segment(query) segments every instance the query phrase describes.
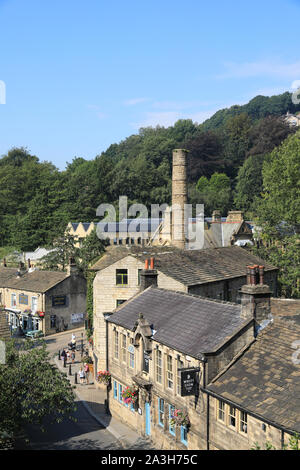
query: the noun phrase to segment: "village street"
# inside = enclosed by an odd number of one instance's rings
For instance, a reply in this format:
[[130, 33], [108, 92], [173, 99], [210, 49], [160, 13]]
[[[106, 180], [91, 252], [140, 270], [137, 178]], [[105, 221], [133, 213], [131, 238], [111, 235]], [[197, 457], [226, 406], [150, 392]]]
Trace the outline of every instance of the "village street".
[[[90, 385], [78, 385], [75, 393], [79, 394], [76, 399], [76, 404], [77, 410], [74, 416], [76, 422], [66, 419], [61, 423], [51, 424], [46, 425], [47, 432], [43, 433], [36, 426], [29, 426], [27, 430], [30, 442], [26, 445], [26, 449], [39, 450], [115, 450], [129, 448], [141, 449], [145, 447], [145, 442], [132, 431], [122, 424], [114, 420], [111, 426], [109, 417], [105, 416], [103, 403], [93, 403], [94, 397], [97, 392], [95, 385], [91, 382]], [[63, 371], [61, 362], [57, 360], [58, 355], [58, 351], [66, 347], [71, 340], [71, 331], [60, 333], [44, 338], [52, 361]], [[76, 358], [72, 374], [70, 380], [74, 385], [74, 371], [78, 369], [81, 357], [80, 351], [76, 351]], [[77, 345], [81, 346], [81, 337], [85, 342], [85, 333], [83, 328], [74, 331], [76, 335]], [[64, 371], [69, 375], [69, 364]], [[24, 448], [24, 443], [19, 443], [18, 448]], [[99, 395], [100, 400], [104, 395]], [[122, 435], [127, 437], [122, 438]]]

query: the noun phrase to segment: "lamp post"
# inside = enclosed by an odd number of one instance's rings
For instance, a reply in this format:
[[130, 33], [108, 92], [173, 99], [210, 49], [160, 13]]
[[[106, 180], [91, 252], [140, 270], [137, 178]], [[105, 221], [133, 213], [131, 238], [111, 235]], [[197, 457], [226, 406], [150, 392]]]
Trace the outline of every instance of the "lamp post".
[[81, 333], [81, 359], [83, 355], [83, 333]]

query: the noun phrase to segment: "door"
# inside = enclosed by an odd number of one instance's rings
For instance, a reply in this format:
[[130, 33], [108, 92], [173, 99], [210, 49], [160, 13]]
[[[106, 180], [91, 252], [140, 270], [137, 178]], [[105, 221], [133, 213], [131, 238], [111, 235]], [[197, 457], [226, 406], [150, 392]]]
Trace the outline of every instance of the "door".
[[150, 436], [151, 432], [150, 412], [150, 404], [151, 403], [147, 402], [145, 404], [145, 434], [149, 436]]

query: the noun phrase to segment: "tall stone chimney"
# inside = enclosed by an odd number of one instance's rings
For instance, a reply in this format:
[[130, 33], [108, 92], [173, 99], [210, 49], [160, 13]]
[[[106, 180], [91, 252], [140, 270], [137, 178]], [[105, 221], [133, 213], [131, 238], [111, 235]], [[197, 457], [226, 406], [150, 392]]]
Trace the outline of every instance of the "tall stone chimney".
[[272, 293], [268, 285], [264, 284], [264, 266], [253, 265], [255, 266], [247, 266], [247, 284], [240, 289], [241, 299], [241, 315], [243, 319], [254, 318], [256, 325], [256, 332], [272, 320], [270, 299]]
[[172, 245], [173, 245], [181, 249], [185, 248], [184, 206], [187, 202], [187, 168], [186, 157], [188, 151], [183, 149], [173, 149], [173, 156], [172, 179], [172, 228], [171, 232], [172, 236]]
[[140, 291], [142, 291], [146, 289], [151, 286], [156, 287], [157, 287], [157, 281], [158, 275], [157, 271], [154, 267], [154, 258], [150, 258], [150, 270], [149, 267], [149, 262], [147, 258], [145, 261], [145, 267], [140, 273]]
[[69, 259], [69, 263], [66, 268], [67, 272], [67, 274], [73, 276], [78, 275], [79, 271], [75, 261], [75, 259], [74, 257], [70, 257]]
[[212, 222], [217, 223], [221, 223], [221, 212], [218, 210], [214, 210], [212, 214]]

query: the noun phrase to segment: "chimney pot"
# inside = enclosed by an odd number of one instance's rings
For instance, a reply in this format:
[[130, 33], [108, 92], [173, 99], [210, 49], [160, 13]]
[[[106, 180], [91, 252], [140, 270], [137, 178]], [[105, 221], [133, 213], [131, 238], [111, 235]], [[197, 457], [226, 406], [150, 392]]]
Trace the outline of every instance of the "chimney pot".
[[145, 270], [148, 270], [149, 268], [149, 261], [147, 258], [145, 261]]
[[150, 260], [150, 269], [153, 270], [154, 268], [154, 257], [151, 257]]
[[259, 284], [263, 285], [264, 283], [264, 266], [259, 266]]

